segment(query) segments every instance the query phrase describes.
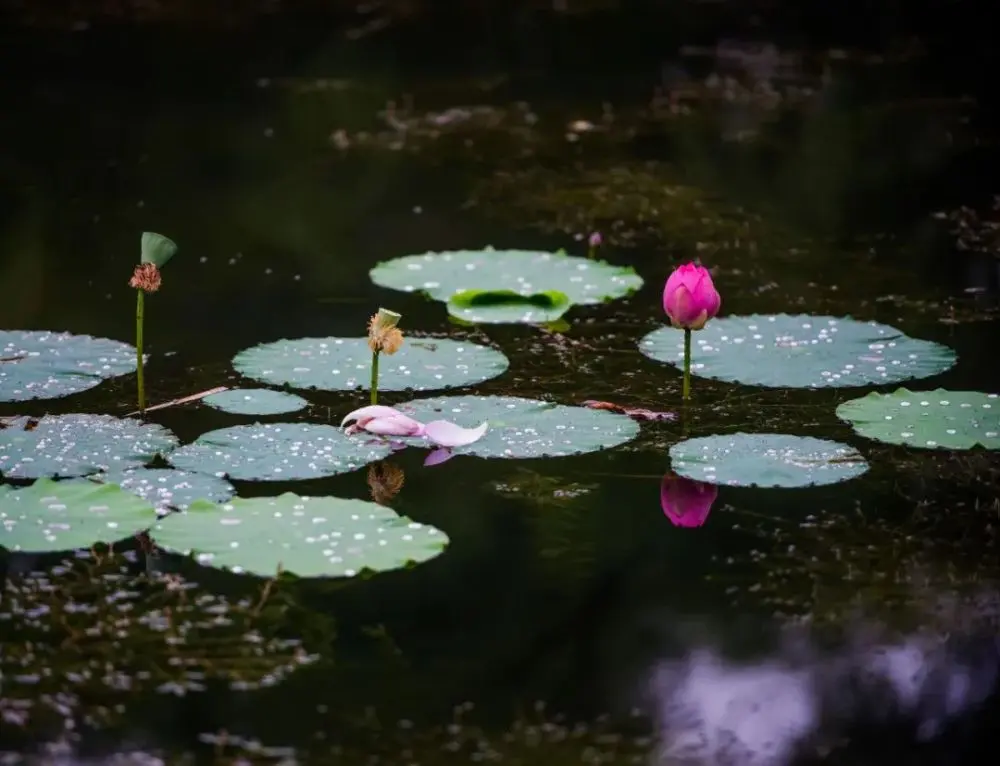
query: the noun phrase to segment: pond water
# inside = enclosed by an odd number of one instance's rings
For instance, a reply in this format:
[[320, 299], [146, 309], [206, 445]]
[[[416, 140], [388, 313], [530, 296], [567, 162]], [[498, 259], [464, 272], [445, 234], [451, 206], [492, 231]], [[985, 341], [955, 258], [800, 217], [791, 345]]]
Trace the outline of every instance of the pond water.
[[[709, 711], [718, 697], [777, 710], [735, 736], [751, 749], [758, 746], [783, 764], [785, 729], [819, 727], [798, 672], [851, 673], [820, 652], [847, 642], [857, 667], [894, 645], [917, 671], [996, 680], [996, 652], [976, 665], [976, 636], [996, 618], [998, 462], [989, 451], [918, 449], [862, 438], [834, 414], [838, 405], [874, 390], [998, 391], [995, 259], [956, 250], [947, 223], [930, 215], [968, 202], [952, 171], [978, 153], [968, 104], [948, 93], [922, 102], [906, 68], [839, 60], [766, 75], [756, 93], [703, 82], [721, 60], [695, 55], [666, 68], [658, 100], [632, 81], [612, 93], [492, 78], [253, 75], [155, 92], [114, 79], [41, 75], [8, 92], [3, 190], [0, 330], [54, 330], [134, 342], [134, 295], [128, 287], [143, 230], [163, 232], [180, 245], [158, 292], [146, 300], [147, 398], [156, 404], [222, 386], [258, 387], [232, 370], [235, 353], [266, 342], [307, 337], [360, 337], [379, 306], [398, 311], [408, 343], [447, 338], [498, 348], [510, 361], [505, 373], [447, 393], [525, 397], [574, 406], [592, 400], [684, 416], [641, 423], [638, 437], [611, 449], [547, 459], [488, 459], [459, 455], [433, 467], [413, 448], [340, 475], [289, 482], [232, 480], [239, 498], [272, 497], [284, 492], [377, 501], [448, 534], [446, 552], [415, 567], [354, 579], [265, 579], [224, 572], [154, 548], [155, 534], [77, 554], [3, 554], [1, 751], [26, 754], [44, 745], [82, 757], [141, 751], [170, 762], [451, 763], [497, 759], [526, 764], [651, 762], [660, 722], [681, 742], [669, 704]], [[639, 353], [640, 338], [663, 325], [661, 288], [672, 268], [696, 256], [712, 269], [726, 316], [789, 313], [875, 320], [954, 349], [959, 363], [940, 374], [880, 387], [768, 388], [694, 377], [694, 401], [683, 413], [679, 370]], [[635, 294], [602, 304], [575, 306], [556, 324], [469, 324], [451, 321], [443, 303], [374, 285], [368, 271], [378, 262], [410, 254], [491, 246], [585, 254], [593, 230], [604, 235], [599, 257], [634, 270], [645, 282]], [[818, 437], [849, 445], [869, 463], [865, 474], [836, 483], [788, 488], [721, 485], [701, 526], [674, 525], [661, 502], [673, 445], [683, 439], [744, 432]], [[122, 417], [136, 409], [133, 374], [64, 398], [0, 404], [0, 417], [96, 413]], [[193, 401], [147, 414], [185, 444], [212, 430], [256, 421]], [[368, 393], [295, 389], [309, 407], [261, 421], [333, 424], [368, 401]], [[971, 683], [948, 698], [961, 718], [981, 690]], [[929, 700], [912, 719], [932, 741], [937, 710]], [[170, 620], [184, 640], [171, 643], [149, 625]], [[799, 641], [780, 638], [787, 625], [810, 626]], [[968, 641], [971, 649], [933, 643], [944, 633]], [[414, 396], [386, 390], [379, 401], [401, 404]], [[845, 704], [858, 713], [878, 704], [860, 697]], [[743, 671], [690, 652], [709, 649]]]

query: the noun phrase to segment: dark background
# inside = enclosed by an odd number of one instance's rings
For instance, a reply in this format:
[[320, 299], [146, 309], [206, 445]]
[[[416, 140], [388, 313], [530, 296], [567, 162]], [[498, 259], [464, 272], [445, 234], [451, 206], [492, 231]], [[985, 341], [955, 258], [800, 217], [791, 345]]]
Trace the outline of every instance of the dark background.
[[[104, 76], [140, 78], [179, 67], [203, 78], [233, 67], [293, 72], [337, 38], [364, 43], [338, 53], [355, 66], [385, 57], [396, 64], [455, 70], [475, 66], [519, 71], [543, 66], [554, 73], [585, 75], [655, 69], [681, 45], [714, 44], [719, 38], [766, 38], [783, 49], [849, 46], [873, 50], [902, 49], [918, 37], [933, 63], [927, 78], [960, 85], [988, 96], [996, 56], [989, 4], [962, 0], [846, 0], [835, 2], [788, 2], [752, 0], [394, 0], [364, 3], [331, 0], [48, 0], [44, 2], [0, 1], [3, 25], [2, 58], [7, 76], [19, 81], [41, 71], [80, 66], [85, 60]], [[365, 60], [350, 61], [359, 46], [366, 48]], [[173, 55], [162, 55], [180, 43]]]

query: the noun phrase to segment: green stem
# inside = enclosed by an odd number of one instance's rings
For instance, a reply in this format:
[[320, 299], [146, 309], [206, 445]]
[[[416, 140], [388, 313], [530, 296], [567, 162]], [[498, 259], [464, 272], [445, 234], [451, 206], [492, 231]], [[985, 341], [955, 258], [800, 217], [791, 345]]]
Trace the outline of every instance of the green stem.
[[144, 319], [144, 291], [137, 288], [136, 321], [137, 376], [138, 402], [138, 408], [140, 415], [144, 415], [146, 403], [145, 398], [144, 375], [143, 331]]
[[378, 396], [379, 355], [380, 357], [380, 351], [373, 351], [372, 356], [370, 390], [370, 401], [371, 405], [376, 405]]
[[690, 378], [691, 356], [691, 337], [692, 331], [685, 327], [684, 334], [684, 369], [682, 395], [685, 402], [689, 400], [690, 396]]

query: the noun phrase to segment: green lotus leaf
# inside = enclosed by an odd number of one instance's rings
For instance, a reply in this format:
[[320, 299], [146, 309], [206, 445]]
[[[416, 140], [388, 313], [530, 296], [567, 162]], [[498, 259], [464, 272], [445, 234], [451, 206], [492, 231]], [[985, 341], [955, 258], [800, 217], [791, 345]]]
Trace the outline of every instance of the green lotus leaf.
[[10, 402], [58, 398], [91, 389], [107, 379], [132, 373], [136, 368], [136, 352], [133, 346], [109, 339], [47, 331], [0, 331], [0, 402]]
[[13, 551], [32, 553], [55, 552], [89, 547], [97, 543], [112, 543], [149, 528], [157, 518], [153, 506], [148, 502], [114, 485], [103, 485], [83, 479], [59, 481], [40, 479], [22, 490], [0, 485], [0, 547]]
[[177, 438], [163, 426], [129, 418], [118, 418], [108, 415], [68, 414], [42, 417], [36, 421], [27, 417], [14, 418], [6, 428], [0, 429], [0, 473], [8, 478], [31, 479], [46, 477], [80, 477], [104, 471], [143, 466], [155, 457], [174, 448], [178, 442]]
[[442, 553], [450, 540], [438, 529], [397, 515], [393, 510], [371, 502], [333, 497], [305, 497], [286, 493], [276, 497], [238, 498], [223, 504], [195, 501], [186, 512], [164, 517], [150, 532], [156, 543], [165, 549], [184, 554], [193, 554], [198, 563], [261, 576], [273, 576], [280, 570], [304, 577], [352, 577], [364, 571], [381, 572], [402, 568], [429, 560]]
[[[453, 449], [453, 453], [492, 458], [527, 458], [554, 457], [594, 452], [618, 446], [635, 438], [640, 430], [639, 424], [627, 416], [603, 410], [555, 404], [538, 400], [515, 397], [467, 395], [416, 400], [395, 406], [399, 411], [425, 423], [436, 420], [446, 420], [470, 429], [488, 420], [489, 428], [481, 439], [467, 446]], [[401, 439], [414, 444], [426, 444], [422, 439]]]
[[[826, 316], [777, 314], [766, 315], [729, 316], [712, 320], [702, 330], [692, 333], [692, 375], [728, 382], [771, 387], [817, 388], [880, 385], [933, 376], [953, 367], [957, 355], [948, 347], [934, 342], [911, 338], [890, 325]], [[639, 350], [647, 356], [683, 369], [684, 330], [663, 326], [640, 339]]]
[[301, 410], [308, 406], [308, 401], [292, 393], [260, 388], [249, 389], [243, 388], [236, 388], [203, 397], [202, 402], [211, 407], [230, 414], [253, 415], [257, 416], [284, 414]]
[[553, 322], [561, 317], [572, 305], [565, 293], [554, 290], [524, 295], [512, 290], [469, 290], [454, 294], [447, 302], [447, 308], [450, 315], [468, 323], [510, 323], [543, 324]]
[[[333, 391], [368, 389], [370, 385], [371, 352], [366, 338], [348, 338], [330, 337], [282, 340], [253, 347], [237, 354], [233, 361], [234, 368], [243, 376], [269, 384]], [[465, 386], [484, 381], [502, 374], [508, 367], [508, 359], [497, 350], [470, 342], [433, 338], [421, 339], [407, 338], [399, 351], [392, 355], [382, 354], [379, 363], [379, 391], [426, 391]]]
[[152, 263], [158, 268], [162, 268], [175, 254], [178, 248], [174, 242], [165, 236], [151, 232], [143, 232], [141, 240], [141, 264]]
[[314, 479], [348, 472], [387, 456], [392, 449], [384, 440], [351, 438], [338, 428], [323, 424], [295, 423], [268, 423], [228, 427], [205, 433], [192, 443], [181, 447], [166, 456], [169, 463], [178, 469], [238, 480], [259, 481], [282, 481]]
[[[459, 310], [458, 318], [469, 312], [469, 307], [453, 301], [454, 296], [472, 293], [489, 293], [502, 294], [508, 291], [538, 302], [553, 301], [555, 292], [564, 295], [569, 304], [592, 305], [623, 297], [639, 289], [644, 282], [632, 268], [615, 266], [602, 261], [567, 255], [563, 252], [548, 252], [517, 250], [498, 250], [488, 247], [481, 250], [461, 250], [410, 255], [379, 263], [370, 272], [371, 281], [380, 286], [408, 292], [419, 292]], [[544, 310], [551, 311], [553, 307], [536, 306], [533, 311], [514, 312], [512, 304], [508, 304], [509, 312], [505, 317], [498, 309], [487, 311], [485, 306], [477, 307], [473, 314], [488, 317], [480, 321], [547, 321], [536, 317]]]
[[720, 485], [772, 487], [798, 487], [831, 484], [854, 478], [868, 470], [868, 463], [853, 447], [829, 440], [783, 434], [759, 434], [738, 433], [714, 435], [684, 440], [673, 445], [670, 450], [671, 467], [677, 474], [691, 479]]
[[837, 416], [850, 424], [857, 433], [867, 438], [884, 442], [923, 448], [956, 449], [969, 449], [980, 447], [991, 450], [1000, 449], [1000, 399], [997, 394], [939, 389], [931, 391], [911, 391], [901, 388], [886, 394], [874, 393], [842, 403], [836, 410]]
[[163, 468], [135, 468], [93, 475], [90, 480], [110, 484], [115, 484], [154, 505], [159, 514], [176, 509], [185, 509], [196, 500], [223, 502], [233, 497], [235, 490], [231, 484], [223, 479], [206, 474]]

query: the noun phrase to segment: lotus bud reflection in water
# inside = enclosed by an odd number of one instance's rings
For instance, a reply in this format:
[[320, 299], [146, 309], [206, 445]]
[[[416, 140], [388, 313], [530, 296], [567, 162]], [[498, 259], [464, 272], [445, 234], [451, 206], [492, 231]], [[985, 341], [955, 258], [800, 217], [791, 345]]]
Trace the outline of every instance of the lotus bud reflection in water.
[[370, 404], [377, 405], [378, 389], [379, 361], [380, 354], [385, 353], [391, 355], [396, 353], [402, 346], [404, 338], [397, 326], [402, 316], [398, 313], [380, 307], [377, 313], [370, 318], [368, 325], [368, 344], [372, 354], [370, 388]]
[[693, 528], [701, 527], [705, 522], [717, 497], [718, 489], [715, 485], [686, 478], [669, 472], [662, 480], [660, 494], [661, 506], [664, 513], [675, 526]]
[[666, 282], [663, 294], [663, 307], [673, 326], [684, 330], [684, 364], [683, 397], [686, 401], [690, 396], [691, 332], [702, 329], [709, 320], [717, 315], [721, 305], [721, 298], [714, 285], [709, 271], [698, 263], [686, 263], [675, 269]]
[[439, 447], [459, 447], [468, 445], [483, 437], [488, 427], [488, 421], [472, 429], [462, 427], [448, 421], [438, 420], [424, 424], [406, 415], [391, 407], [379, 405], [370, 405], [356, 410], [348, 414], [341, 423], [341, 427], [346, 427], [346, 433], [351, 434], [362, 432], [384, 436], [411, 437], [422, 437]]

